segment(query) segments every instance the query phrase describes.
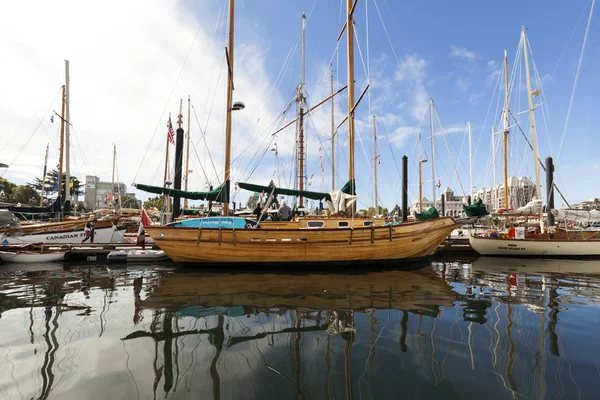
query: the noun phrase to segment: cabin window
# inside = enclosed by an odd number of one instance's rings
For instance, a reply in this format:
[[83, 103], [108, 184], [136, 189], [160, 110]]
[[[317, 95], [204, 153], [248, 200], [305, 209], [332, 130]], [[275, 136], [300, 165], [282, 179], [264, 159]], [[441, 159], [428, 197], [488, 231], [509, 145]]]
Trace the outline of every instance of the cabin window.
[[373, 226], [373, 221], [364, 221], [363, 224], [363, 226], [367, 227], [368, 226]]
[[323, 228], [324, 226], [324, 221], [308, 221], [307, 223], [307, 227], [310, 228]]
[[345, 228], [349, 227], [349, 222], [347, 221], [339, 221], [338, 224], [338, 228]]

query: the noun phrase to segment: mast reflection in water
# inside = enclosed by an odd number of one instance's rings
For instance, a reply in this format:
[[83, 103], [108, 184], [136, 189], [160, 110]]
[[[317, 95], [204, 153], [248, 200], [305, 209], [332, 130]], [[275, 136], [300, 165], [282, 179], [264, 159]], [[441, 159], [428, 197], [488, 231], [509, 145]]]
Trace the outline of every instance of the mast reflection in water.
[[107, 268], [45, 265], [16, 270], [9, 264], [0, 266], [0, 393], [7, 398], [117, 398], [157, 399], [202, 398], [225, 399], [304, 398], [439, 398], [450, 399], [484, 395], [488, 398], [597, 398], [600, 350], [597, 344], [599, 328], [600, 263], [595, 261], [533, 260], [481, 258], [472, 263], [436, 262], [411, 271], [338, 272], [329, 274], [229, 273], [161, 267], [113, 270]]

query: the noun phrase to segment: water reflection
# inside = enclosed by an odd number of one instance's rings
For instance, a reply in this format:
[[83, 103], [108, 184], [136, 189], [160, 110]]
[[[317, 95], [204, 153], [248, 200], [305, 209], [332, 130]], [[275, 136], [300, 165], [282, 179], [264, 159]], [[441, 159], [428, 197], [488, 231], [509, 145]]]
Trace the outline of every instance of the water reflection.
[[0, 389], [6, 398], [211, 398], [218, 399], [241, 398], [462, 398], [481, 395], [492, 398], [596, 398], [595, 382], [600, 374], [598, 336], [600, 325], [600, 262], [589, 261], [481, 258], [471, 263], [438, 261], [417, 270], [327, 274], [233, 273], [172, 268], [168, 266], [113, 270], [102, 267], [55, 266], [0, 267]]

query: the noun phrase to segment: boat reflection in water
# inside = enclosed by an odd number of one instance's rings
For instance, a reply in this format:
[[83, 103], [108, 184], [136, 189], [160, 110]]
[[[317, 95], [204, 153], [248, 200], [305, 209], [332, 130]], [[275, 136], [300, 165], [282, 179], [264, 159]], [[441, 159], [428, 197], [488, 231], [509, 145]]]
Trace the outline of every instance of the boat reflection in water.
[[599, 319], [600, 263], [592, 261], [532, 260], [480, 258], [472, 263], [438, 262], [410, 271], [375, 271], [359, 273], [233, 273], [170, 268], [159, 266], [137, 269], [108, 270], [104, 267], [42, 266], [23, 270], [7, 265], [0, 267], [0, 385], [8, 398], [312, 398], [461, 398], [484, 395], [488, 398], [594, 398], [596, 394]]

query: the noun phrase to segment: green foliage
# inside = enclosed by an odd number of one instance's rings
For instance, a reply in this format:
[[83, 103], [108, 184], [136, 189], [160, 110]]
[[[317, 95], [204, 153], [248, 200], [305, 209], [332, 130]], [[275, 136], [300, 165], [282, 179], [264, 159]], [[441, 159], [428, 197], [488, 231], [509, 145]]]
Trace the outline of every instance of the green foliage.
[[146, 208], [156, 207], [158, 210], [161, 210], [163, 205], [163, 197], [161, 196], [156, 196], [156, 197], [149, 199], [143, 203], [143, 207]]
[[[45, 181], [44, 186], [44, 193], [45, 197], [49, 197], [57, 192], [55, 188], [58, 182], [58, 178], [59, 174], [57, 169], [47, 172]], [[71, 195], [81, 196], [84, 192], [82, 189], [81, 183], [77, 177], [71, 176], [70, 178], [73, 185], [70, 190]], [[42, 178], [35, 178], [35, 180], [33, 183], [29, 183], [28, 185], [39, 192], [41, 192], [42, 184]], [[62, 177], [63, 183], [62, 193], [64, 199], [66, 175], [64, 172]]]
[[[139, 208], [138, 203], [136, 197], [132, 195], [128, 194], [125, 194], [121, 195], [121, 207], [126, 208], [140, 209]], [[115, 200], [118, 202], [118, 199]]]
[[15, 204], [20, 203], [23, 205], [39, 205], [39, 194], [34, 189], [27, 185], [17, 185], [5, 179], [0, 178], [0, 202], [14, 203]]

